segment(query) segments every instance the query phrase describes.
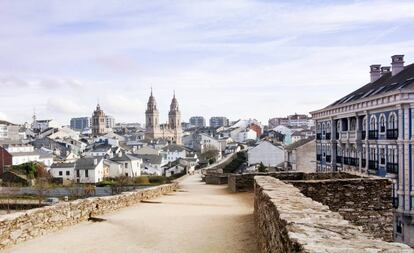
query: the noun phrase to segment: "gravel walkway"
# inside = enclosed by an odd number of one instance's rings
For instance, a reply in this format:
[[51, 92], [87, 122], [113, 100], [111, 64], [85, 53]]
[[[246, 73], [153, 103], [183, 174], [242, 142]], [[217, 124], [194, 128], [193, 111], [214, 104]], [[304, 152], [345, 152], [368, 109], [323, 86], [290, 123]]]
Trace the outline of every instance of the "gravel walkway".
[[253, 197], [251, 193], [242, 193], [234, 194], [229, 192], [226, 185], [222, 186], [206, 185], [200, 181], [199, 175], [185, 177], [181, 182], [182, 187], [179, 192], [169, 194], [152, 200], [148, 203], [141, 203], [104, 216], [105, 221], [97, 223], [85, 222], [45, 236], [25, 242], [7, 250], [4, 252], [29, 252], [33, 253], [62, 252], [137, 252], [194, 253], [201, 252], [224, 253], [247, 252], [252, 253], [257, 252], [253, 219]]

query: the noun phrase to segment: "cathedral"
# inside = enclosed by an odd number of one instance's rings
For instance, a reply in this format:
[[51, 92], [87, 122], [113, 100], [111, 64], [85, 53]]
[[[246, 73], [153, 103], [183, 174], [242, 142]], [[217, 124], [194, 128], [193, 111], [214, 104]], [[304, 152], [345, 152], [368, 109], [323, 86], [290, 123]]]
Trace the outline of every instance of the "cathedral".
[[159, 113], [155, 99], [151, 89], [151, 94], [148, 101], [147, 105], [146, 116], [146, 124], [145, 139], [158, 139], [158, 138], [167, 140], [172, 143], [178, 144], [182, 144], [181, 114], [178, 106], [178, 102], [174, 94], [170, 107], [170, 109], [168, 117], [169, 119], [167, 124], [159, 124]]

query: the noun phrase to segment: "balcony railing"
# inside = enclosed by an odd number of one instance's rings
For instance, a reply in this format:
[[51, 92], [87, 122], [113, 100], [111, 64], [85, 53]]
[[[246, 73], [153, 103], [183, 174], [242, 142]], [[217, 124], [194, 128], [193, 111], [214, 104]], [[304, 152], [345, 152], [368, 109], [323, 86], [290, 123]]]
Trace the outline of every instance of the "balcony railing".
[[378, 170], [378, 161], [373, 160], [369, 160], [369, 165], [368, 169], [373, 170]]
[[395, 140], [398, 139], [398, 129], [389, 129], [385, 132], [387, 132], [386, 135], [387, 139], [391, 140]]
[[389, 173], [398, 174], [398, 167], [399, 169], [398, 163], [387, 163], [386, 169], [388, 174]]
[[349, 158], [349, 165], [353, 166], [357, 166], [358, 164], [357, 158]]
[[321, 133], [317, 133], [316, 135], [316, 139], [319, 140], [323, 139], [322, 138], [321, 139], [322, 135]]
[[331, 138], [331, 133], [326, 133], [325, 136], [326, 140], [330, 140]]
[[356, 137], [356, 132], [354, 131], [350, 131], [348, 134], [348, 138], [351, 139], [355, 139]]
[[317, 154], [316, 157], [317, 161], [321, 161], [322, 159], [322, 155], [321, 154]]
[[368, 137], [370, 140], [374, 140], [378, 139], [378, 130], [370, 130], [369, 133]]
[[362, 159], [361, 164], [362, 162], [362, 167], [365, 168], [366, 166], [366, 159]]
[[330, 163], [331, 161], [331, 157], [332, 156], [328, 155], [326, 157], [326, 162]]
[[361, 132], [361, 139], [364, 139], [362, 140], [366, 139], [366, 131], [364, 130], [362, 131]]
[[350, 164], [349, 157], [344, 157], [343, 162], [345, 165], [349, 165]]

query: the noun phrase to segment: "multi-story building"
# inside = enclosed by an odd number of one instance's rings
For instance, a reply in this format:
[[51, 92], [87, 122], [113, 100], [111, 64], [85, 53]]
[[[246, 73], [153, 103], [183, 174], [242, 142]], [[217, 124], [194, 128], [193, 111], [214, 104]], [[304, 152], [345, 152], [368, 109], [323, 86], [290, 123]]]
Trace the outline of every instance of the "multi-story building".
[[392, 67], [376, 65], [371, 65], [371, 82], [324, 108], [311, 113], [316, 122], [316, 149], [317, 171], [354, 171], [362, 173], [388, 177], [394, 182], [394, 205], [396, 209], [394, 232], [396, 241], [400, 241], [414, 247], [414, 191], [413, 187], [414, 177], [413, 168], [414, 112], [414, 64], [404, 66], [403, 55], [394, 55], [391, 62]]
[[17, 140], [21, 139], [21, 134], [20, 136], [19, 131], [20, 127], [19, 126], [6, 121], [0, 120], [0, 140]]
[[215, 116], [217, 117], [211, 117], [209, 121], [210, 127], [220, 127], [225, 126], [223, 127], [229, 126], [229, 120], [225, 117], [219, 117]]
[[200, 116], [194, 116], [189, 119], [190, 126], [191, 125], [193, 127], [205, 127], [206, 125], [206, 121], [204, 117]]
[[72, 118], [70, 121], [70, 128], [76, 131], [82, 131], [85, 129], [90, 129], [91, 127], [91, 118], [89, 117], [79, 117], [77, 118]]
[[304, 114], [298, 114], [294, 114], [286, 117], [275, 118], [269, 119], [268, 123], [270, 128], [272, 129], [280, 125], [291, 127], [311, 127], [313, 126], [313, 122], [312, 118]]
[[106, 128], [109, 129], [111, 129], [115, 127], [115, 118], [113, 116], [107, 115], [105, 117]]

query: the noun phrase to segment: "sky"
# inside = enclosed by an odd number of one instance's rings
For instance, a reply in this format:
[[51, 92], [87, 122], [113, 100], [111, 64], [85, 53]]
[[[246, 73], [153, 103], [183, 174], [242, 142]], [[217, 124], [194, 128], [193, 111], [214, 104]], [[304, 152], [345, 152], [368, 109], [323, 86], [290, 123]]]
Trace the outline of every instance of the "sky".
[[296, 113], [306, 113], [326, 106], [369, 81], [369, 64], [390, 65], [392, 54], [404, 54], [406, 64], [414, 63], [414, 1], [355, 1], [301, 0], [271, 1], [263, 0], [159, 1], [115, 0], [29, 1], [1, 0], [0, 8], [0, 118], [16, 123], [30, 122], [35, 110], [38, 119], [55, 119], [64, 124], [69, 124], [70, 118], [91, 115], [98, 101], [105, 113], [114, 116], [117, 122], [144, 122], [146, 105], [152, 86], [162, 121], [166, 121], [174, 89], [178, 100], [184, 122], [192, 116], [226, 116], [231, 119], [254, 118], [266, 123], [269, 118]]

